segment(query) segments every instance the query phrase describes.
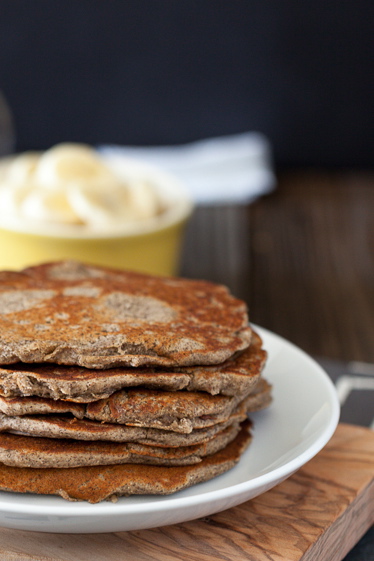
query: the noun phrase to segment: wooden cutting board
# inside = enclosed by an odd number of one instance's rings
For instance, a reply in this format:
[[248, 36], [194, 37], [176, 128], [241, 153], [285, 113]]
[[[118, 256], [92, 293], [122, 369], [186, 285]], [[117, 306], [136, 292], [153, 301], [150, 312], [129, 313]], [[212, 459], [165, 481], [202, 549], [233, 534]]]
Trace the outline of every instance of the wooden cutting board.
[[327, 446], [313, 459], [290, 478], [266, 493], [239, 506], [206, 518], [182, 524], [149, 530], [94, 535], [60, 534], [48, 534], [0, 529], [0, 559], [8, 561], [156, 561], [212, 561], [216, 560], [245, 561], [310, 561], [315, 560], [340, 561], [374, 522], [374, 431], [361, 427], [341, 424]]

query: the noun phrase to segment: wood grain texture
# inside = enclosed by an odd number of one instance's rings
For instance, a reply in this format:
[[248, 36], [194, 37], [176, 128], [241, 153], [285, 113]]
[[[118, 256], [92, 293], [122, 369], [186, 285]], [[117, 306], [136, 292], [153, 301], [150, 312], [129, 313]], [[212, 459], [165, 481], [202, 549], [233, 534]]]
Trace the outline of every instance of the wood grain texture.
[[348, 425], [339, 425], [335, 434], [326, 447], [313, 459], [290, 478], [266, 493], [239, 506], [206, 518], [182, 524], [149, 530], [96, 535], [72, 535], [46, 534], [0, 529], [0, 558], [9, 561], [119, 561], [123, 560], [140, 561], [219, 561], [309, 561], [320, 559], [327, 561], [340, 561], [374, 522], [374, 432], [365, 428]]
[[278, 189], [271, 195], [258, 200], [250, 209], [251, 267], [247, 298], [250, 308], [250, 316], [253, 321], [289, 339], [312, 355], [329, 357], [345, 361], [352, 360], [374, 362], [374, 173], [354, 172], [304, 171], [280, 174]]

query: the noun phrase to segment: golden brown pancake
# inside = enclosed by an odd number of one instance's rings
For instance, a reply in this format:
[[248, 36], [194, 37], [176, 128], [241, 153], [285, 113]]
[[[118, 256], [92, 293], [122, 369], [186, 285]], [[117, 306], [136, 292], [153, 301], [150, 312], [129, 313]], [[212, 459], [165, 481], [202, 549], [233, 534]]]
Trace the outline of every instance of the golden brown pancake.
[[78, 440], [57, 439], [23, 436], [6, 433], [0, 433], [0, 462], [4, 464], [19, 467], [47, 468], [52, 467], [68, 468], [73, 467], [99, 465], [111, 465], [127, 463], [136, 463], [156, 465], [188, 465], [200, 462], [203, 457], [213, 454], [224, 447], [235, 438], [240, 429], [240, 424], [233, 424], [217, 434], [207, 442], [195, 445], [174, 447], [145, 445], [131, 442], [122, 443], [101, 441], [95, 442], [86, 442]]
[[[105, 424], [119, 424], [137, 427], [146, 427], [188, 434], [194, 430], [209, 427], [228, 420], [238, 407], [248, 411], [247, 400], [251, 403], [252, 399], [263, 401], [263, 397], [255, 397], [257, 385], [249, 396], [239, 396], [233, 397], [217, 395], [213, 396], [204, 392], [188, 392], [183, 390], [175, 392], [166, 392], [141, 388], [122, 390], [114, 393], [108, 398], [87, 404], [36, 397], [6, 398], [0, 398], [0, 410], [5, 416], [38, 415], [69, 413], [79, 419], [85, 418]], [[265, 398], [269, 397], [270, 386], [265, 391]], [[257, 383], [262, 386], [267, 383], [262, 379]]]
[[45, 415], [22, 416], [12, 417], [0, 414], [0, 432], [5, 432], [25, 436], [92, 441], [127, 442], [135, 442], [146, 445], [175, 447], [201, 444], [210, 440], [219, 432], [231, 425], [245, 420], [246, 416], [241, 407], [229, 417], [227, 421], [202, 429], [197, 429], [188, 434], [178, 433], [171, 431], [142, 427], [96, 422], [67, 416]]
[[206, 457], [198, 464], [187, 466], [171, 467], [130, 464], [73, 468], [19, 468], [0, 464], [0, 490], [24, 493], [33, 493], [47, 495], [59, 495], [68, 500], [84, 500], [94, 504], [104, 500], [114, 500], [123, 495], [145, 495], [150, 494], [167, 495], [215, 477], [234, 467], [251, 441], [250, 423], [243, 423], [241, 430], [237, 437], [222, 450], [210, 456]]
[[20, 272], [0, 272], [0, 364], [45, 362], [81, 366], [100, 369], [121, 366], [189, 366], [221, 363], [249, 345], [251, 335], [245, 303], [233, 297], [226, 287], [203, 281], [158, 277], [65, 261], [35, 266]]
[[256, 388], [243, 402], [239, 404], [225, 421], [200, 429], [195, 429], [186, 434], [166, 430], [143, 427], [138, 427], [120, 424], [91, 421], [81, 418], [53, 414], [45, 415], [33, 415], [11, 416], [0, 413], [0, 432], [6, 432], [28, 436], [84, 440], [93, 441], [134, 442], [151, 445], [178, 446], [184, 446], [206, 442], [228, 426], [244, 420], [248, 412], [256, 411], [269, 405], [271, 398], [271, 387], [265, 380], [261, 379]]
[[135, 426], [145, 426], [185, 433], [189, 433], [195, 428], [209, 426], [227, 419], [243, 396], [231, 397], [219, 395], [215, 396], [202, 392], [188, 392], [183, 390], [176, 392], [165, 392], [136, 388], [137, 389], [122, 390], [113, 394], [108, 398], [87, 404], [85, 411], [85, 417], [95, 421], [125, 424]]
[[127, 387], [143, 386], [148, 388], [172, 391], [184, 389], [192, 391], [205, 391], [213, 395], [218, 394], [233, 396], [246, 393], [257, 383], [266, 360], [266, 353], [262, 348], [261, 338], [253, 331], [250, 346], [239, 354], [221, 364], [210, 366], [202, 366], [163, 368], [137, 368], [125, 367], [102, 370], [51, 364], [29, 364], [19, 363], [6, 367], [0, 367], [0, 395], [6, 397], [35, 396], [81, 402], [89, 402], [108, 397], [117, 390]]

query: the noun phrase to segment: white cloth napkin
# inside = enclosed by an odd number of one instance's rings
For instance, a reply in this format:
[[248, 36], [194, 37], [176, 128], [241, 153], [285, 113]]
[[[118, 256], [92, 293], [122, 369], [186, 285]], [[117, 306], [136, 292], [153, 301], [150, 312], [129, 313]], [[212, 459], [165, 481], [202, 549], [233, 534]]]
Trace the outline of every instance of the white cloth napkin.
[[99, 147], [100, 151], [109, 156], [113, 155], [117, 157], [121, 155], [138, 159], [154, 165], [176, 176], [187, 188], [196, 204], [242, 204], [249, 203], [258, 197], [273, 190], [276, 184], [275, 177], [272, 167], [272, 159], [270, 143], [263, 134], [255, 132], [247, 132], [239, 134], [206, 139], [182, 145], [146, 147], [107, 145]]

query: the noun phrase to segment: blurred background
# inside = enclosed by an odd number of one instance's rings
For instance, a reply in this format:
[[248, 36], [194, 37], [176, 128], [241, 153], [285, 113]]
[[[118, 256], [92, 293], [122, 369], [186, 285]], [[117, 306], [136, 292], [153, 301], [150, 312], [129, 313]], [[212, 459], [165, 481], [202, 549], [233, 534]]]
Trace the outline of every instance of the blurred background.
[[314, 356], [356, 365], [374, 363], [374, 256], [373, 238], [374, 179], [373, 40], [374, 3], [368, 0], [333, 2], [266, 1], [214, 0], [179, 2], [172, 0], [35, 0], [0, 0], [0, 88], [4, 100], [0, 126], [4, 132], [0, 151], [44, 150], [59, 142], [72, 141], [101, 145], [157, 146], [181, 144], [255, 130], [265, 136], [271, 148], [270, 165], [276, 176], [276, 189], [250, 204], [199, 204], [188, 227], [180, 268], [180, 274], [223, 282], [248, 303], [252, 320], [290, 339]]
[[268, 136], [272, 144], [277, 166], [372, 166], [374, 147], [372, 99], [374, 83], [372, 68], [374, 46], [372, 37], [373, 3], [368, 0], [329, 2], [266, 1], [212, 0], [181, 2], [170, 0], [79, 0], [35, 0], [0, 0], [0, 65], [1, 87], [12, 110], [16, 132], [16, 150], [44, 149], [64, 140], [96, 144], [109, 143], [150, 145], [181, 143], [207, 137], [257, 130]]

